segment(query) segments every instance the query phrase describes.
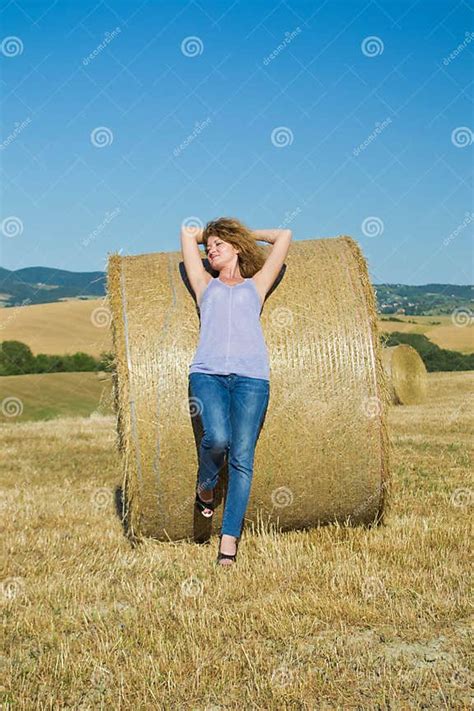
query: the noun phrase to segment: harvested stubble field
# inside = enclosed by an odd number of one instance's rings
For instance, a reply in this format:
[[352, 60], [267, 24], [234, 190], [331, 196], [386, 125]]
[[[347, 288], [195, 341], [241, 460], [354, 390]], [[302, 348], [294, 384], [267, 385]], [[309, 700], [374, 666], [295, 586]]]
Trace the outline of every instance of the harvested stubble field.
[[385, 525], [375, 530], [337, 526], [280, 534], [265, 527], [244, 533], [236, 568], [215, 567], [216, 535], [209, 545], [149, 542], [130, 549], [117, 514], [119, 480], [113, 416], [100, 416], [0, 425], [5, 508], [2, 516], [7, 553], [1, 595], [5, 624], [4, 647], [1, 658], [4, 709], [191, 709], [213, 711], [235, 709], [468, 709], [472, 700], [470, 665], [472, 618], [469, 595], [472, 498], [472, 373], [430, 373], [428, 402], [417, 406], [390, 408], [389, 423], [392, 443], [393, 503]]

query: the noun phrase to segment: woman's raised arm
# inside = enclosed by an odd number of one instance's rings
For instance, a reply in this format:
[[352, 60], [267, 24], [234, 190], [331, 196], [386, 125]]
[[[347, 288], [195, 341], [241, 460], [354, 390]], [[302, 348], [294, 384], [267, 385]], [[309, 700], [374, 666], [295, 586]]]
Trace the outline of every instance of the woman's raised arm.
[[273, 229], [271, 230], [251, 230], [256, 237], [256, 239], [268, 242], [273, 245], [269, 255], [260, 270], [253, 277], [266, 295], [278, 276], [287, 256], [292, 240], [292, 231], [289, 229]]
[[181, 248], [184, 264], [189, 281], [196, 296], [206, 284], [205, 278], [206, 272], [198, 245], [202, 243], [202, 234], [203, 230], [201, 228], [181, 225]]
[[292, 231], [289, 229], [270, 229], [268, 230], [252, 230], [252, 234], [256, 235], [256, 239], [259, 240], [274, 244], [277, 239], [284, 235], [291, 240], [292, 236]]

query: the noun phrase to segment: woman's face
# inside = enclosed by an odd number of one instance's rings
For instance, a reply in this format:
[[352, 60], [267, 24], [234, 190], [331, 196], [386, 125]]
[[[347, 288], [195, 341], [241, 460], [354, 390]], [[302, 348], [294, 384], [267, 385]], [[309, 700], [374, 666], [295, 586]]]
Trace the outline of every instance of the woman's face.
[[209, 262], [214, 269], [221, 269], [224, 264], [231, 263], [234, 259], [237, 252], [233, 246], [230, 243], [223, 241], [220, 237], [210, 236], [207, 241], [207, 255]]

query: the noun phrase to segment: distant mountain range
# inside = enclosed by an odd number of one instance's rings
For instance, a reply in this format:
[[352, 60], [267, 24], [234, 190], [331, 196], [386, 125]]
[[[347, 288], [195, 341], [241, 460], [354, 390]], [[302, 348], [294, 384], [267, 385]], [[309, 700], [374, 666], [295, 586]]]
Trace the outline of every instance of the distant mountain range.
[[7, 306], [16, 306], [32, 304], [49, 303], [73, 298], [80, 299], [104, 297], [106, 289], [106, 275], [103, 271], [89, 272], [75, 272], [45, 267], [29, 267], [12, 271], [0, 267], [0, 305]]
[[[106, 292], [106, 273], [101, 271], [89, 272], [77, 272], [45, 267], [29, 267], [12, 271], [0, 267], [0, 306], [6, 307], [55, 302], [70, 299], [87, 299], [104, 297]], [[401, 284], [374, 284], [379, 314], [404, 313], [408, 315], [435, 314], [452, 313], [453, 309], [462, 307], [474, 309], [474, 293], [472, 285], [431, 284], [419, 286], [412, 286]]]

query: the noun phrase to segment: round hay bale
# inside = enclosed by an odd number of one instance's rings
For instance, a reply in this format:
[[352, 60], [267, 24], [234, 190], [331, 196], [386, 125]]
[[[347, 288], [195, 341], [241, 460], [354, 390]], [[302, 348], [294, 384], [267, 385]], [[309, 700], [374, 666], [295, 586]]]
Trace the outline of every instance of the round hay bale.
[[383, 348], [383, 356], [382, 360], [389, 384], [389, 389], [392, 403], [405, 405], [418, 404], [424, 402], [426, 398], [428, 379], [425, 364], [415, 348], [407, 344], [400, 344], [392, 347]]
[[97, 378], [100, 381], [110, 380], [111, 378], [111, 374], [104, 371], [98, 371], [96, 372]]
[[[263, 305], [261, 321], [270, 357], [270, 402], [256, 447], [252, 488], [244, 524], [274, 523], [281, 531], [338, 522], [352, 525], [381, 523], [389, 498], [389, 442], [386, 420], [388, 394], [377, 327], [375, 299], [364, 258], [357, 243], [348, 236], [292, 242], [287, 261]], [[125, 528], [131, 538], [152, 537], [161, 540], [204, 539], [211, 524], [194, 509], [194, 497], [197, 478], [199, 442], [202, 435], [198, 405], [189, 395], [188, 371], [199, 337], [199, 313], [179, 252], [126, 256], [110, 254], [108, 268], [108, 294], [116, 361], [117, 424], [124, 479], [123, 495]], [[220, 530], [227, 479], [227, 463], [223, 465], [215, 495], [217, 506], [213, 519], [214, 531]]]

